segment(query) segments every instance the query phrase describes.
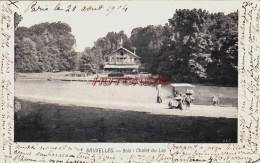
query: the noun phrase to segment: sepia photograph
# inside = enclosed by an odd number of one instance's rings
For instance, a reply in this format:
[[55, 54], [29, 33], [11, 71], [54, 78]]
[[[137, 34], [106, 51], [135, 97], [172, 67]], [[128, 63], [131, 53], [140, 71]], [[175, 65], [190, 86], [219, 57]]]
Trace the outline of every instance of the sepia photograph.
[[80, 9], [80, 13], [73, 12], [73, 6], [66, 8], [60, 5], [59, 10], [69, 10], [64, 14], [42, 11], [39, 1], [23, 2], [27, 11], [17, 12], [14, 15], [14, 142], [85, 142], [155, 143], [238, 143], [238, 125], [238, 9], [227, 2], [224, 8], [222, 2], [189, 5], [185, 2], [173, 3], [167, 1], [146, 3], [142, 2], [117, 3], [103, 11], [104, 6], [97, 2], [89, 2]]

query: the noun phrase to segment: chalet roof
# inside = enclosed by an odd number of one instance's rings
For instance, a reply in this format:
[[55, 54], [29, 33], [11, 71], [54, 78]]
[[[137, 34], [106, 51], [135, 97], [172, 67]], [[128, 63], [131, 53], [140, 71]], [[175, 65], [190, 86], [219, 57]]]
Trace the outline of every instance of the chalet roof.
[[120, 48], [119, 46], [119, 48], [108, 55], [109, 56], [113, 54], [119, 50], [122, 49], [125, 51], [126, 51], [135, 57], [140, 58], [142, 58], [138, 56], [132, 52], [125, 48], [121, 46]]
[[111, 68], [124, 69], [135, 69], [139, 67], [139, 65], [105, 65], [104, 68]]

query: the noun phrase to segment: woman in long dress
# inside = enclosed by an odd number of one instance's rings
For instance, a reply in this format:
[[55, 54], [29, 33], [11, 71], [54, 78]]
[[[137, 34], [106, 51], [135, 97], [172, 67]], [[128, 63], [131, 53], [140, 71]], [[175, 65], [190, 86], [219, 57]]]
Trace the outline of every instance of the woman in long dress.
[[162, 102], [161, 95], [161, 84], [159, 84], [156, 89], [157, 89], [157, 103], [161, 103]]

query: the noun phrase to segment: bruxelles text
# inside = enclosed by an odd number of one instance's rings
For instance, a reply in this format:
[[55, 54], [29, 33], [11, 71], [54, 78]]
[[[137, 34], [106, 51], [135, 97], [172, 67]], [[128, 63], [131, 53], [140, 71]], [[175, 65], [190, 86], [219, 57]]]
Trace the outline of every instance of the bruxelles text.
[[93, 86], [97, 85], [104, 86], [109, 86], [113, 83], [117, 86], [121, 83], [125, 86], [129, 86], [131, 85], [136, 86], [134, 85], [147, 86], [151, 86], [164, 85], [168, 85], [170, 81], [170, 79], [169, 77], [153, 78], [137, 78], [113, 77], [109, 78], [105, 77], [100, 77], [102, 78], [94, 78], [94, 80], [92, 84]]

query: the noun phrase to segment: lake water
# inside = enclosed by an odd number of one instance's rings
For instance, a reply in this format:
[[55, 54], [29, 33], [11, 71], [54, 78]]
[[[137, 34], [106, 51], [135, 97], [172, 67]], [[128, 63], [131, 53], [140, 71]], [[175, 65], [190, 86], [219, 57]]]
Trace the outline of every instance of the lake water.
[[[56, 99], [67, 101], [73, 100], [86, 102], [87, 101], [94, 103], [105, 102], [114, 103], [112, 102], [143, 103], [156, 103], [156, 94], [157, 96], [156, 88], [152, 86], [124, 86], [122, 83], [117, 86], [113, 84], [109, 86], [101, 86], [97, 85], [93, 86], [91, 82], [64, 81], [57, 81], [35, 80], [28, 80], [22, 79], [15, 81], [15, 96], [19, 96], [39, 98], [39, 99], [43, 98]], [[194, 103], [201, 105], [211, 105], [211, 97], [214, 95], [218, 96], [220, 100], [220, 104], [226, 106], [237, 106], [237, 96], [238, 92], [237, 87], [225, 87], [209, 86], [195, 85], [194, 91], [195, 93], [195, 99]], [[169, 84], [168, 86], [162, 86], [162, 98], [164, 103], [167, 103], [172, 97], [172, 88]]]

